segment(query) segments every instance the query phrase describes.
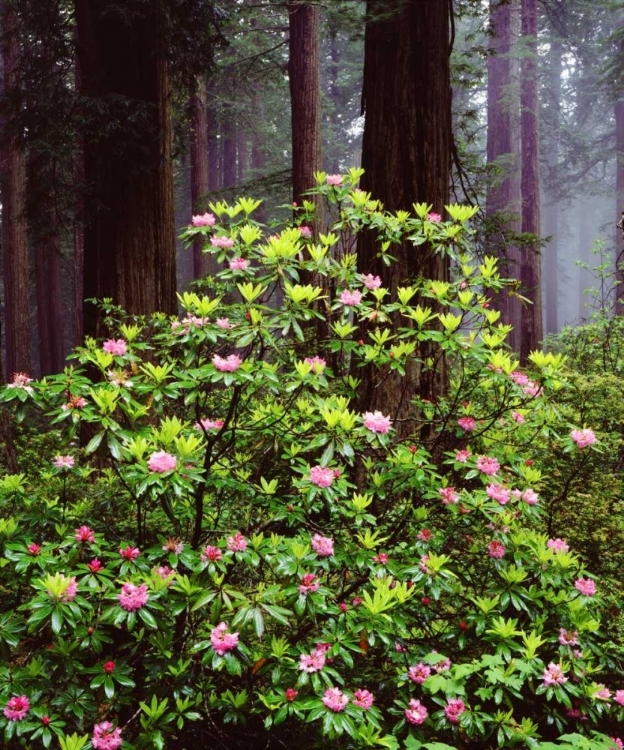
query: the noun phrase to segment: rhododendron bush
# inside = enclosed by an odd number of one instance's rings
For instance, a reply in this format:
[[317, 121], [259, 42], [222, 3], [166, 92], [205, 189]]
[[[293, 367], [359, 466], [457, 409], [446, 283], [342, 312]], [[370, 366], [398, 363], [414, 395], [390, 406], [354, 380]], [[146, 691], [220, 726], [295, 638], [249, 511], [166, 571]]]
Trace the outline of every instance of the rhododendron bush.
[[[541, 526], [542, 495], [553, 482], [527, 460], [526, 447], [537, 439], [551, 441], [568, 454], [571, 467], [601, 444], [589, 425], [562, 422], [548, 395], [563, 386], [559, 357], [534, 353], [530, 372], [522, 372], [504, 346], [506, 331], [487, 299], [504, 287], [492, 258], [477, 260], [468, 251], [470, 209], [449, 205], [446, 223], [419, 204], [412, 215], [390, 216], [355, 186], [359, 173], [342, 176], [319, 176], [319, 189], [335, 211], [335, 226], [318, 236], [296, 222], [271, 237], [253, 220], [254, 200], [214, 205], [184, 233], [188, 241], [200, 233], [221, 268], [208, 296], [190, 291], [181, 296], [182, 317], [130, 320], [109, 305], [110, 339], [86, 342], [64, 374], [37, 382], [20, 373], [1, 395], [27, 424], [40, 411], [51, 421], [54, 448], [29, 475], [4, 475], [0, 483], [2, 502], [1, 726], [5, 747], [182, 748], [218, 743], [223, 747], [320, 746], [324, 734], [338, 747], [376, 746], [390, 748], [614, 747], [624, 715], [624, 679], [609, 656], [600, 623], [602, 588], [563, 539], [549, 538]], [[355, 239], [363, 228], [379, 233], [379, 252], [390, 265], [393, 242], [427, 243], [451, 260], [451, 280], [406, 279], [404, 288], [386, 289], [378, 276], [356, 272]], [[448, 392], [416, 402], [407, 417], [359, 402], [360, 381], [367, 373], [403, 375], [415, 361], [422, 371], [448, 369]]]

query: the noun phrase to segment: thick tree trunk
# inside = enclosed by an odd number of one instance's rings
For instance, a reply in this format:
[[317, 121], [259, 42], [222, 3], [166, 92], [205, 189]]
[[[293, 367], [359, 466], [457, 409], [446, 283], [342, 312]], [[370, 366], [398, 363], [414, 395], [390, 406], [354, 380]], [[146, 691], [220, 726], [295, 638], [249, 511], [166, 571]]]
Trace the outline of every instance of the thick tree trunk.
[[[287, 6], [289, 15], [289, 79], [291, 102], [292, 144], [292, 176], [293, 200], [301, 205], [304, 199], [302, 194], [315, 185], [315, 173], [322, 169], [321, 101], [320, 78], [320, 7], [316, 4], [308, 4], [304, 2], [289, 2]], [[322, 227], [322, 204], [317, 196], [306, 196], [305, 200], [314, 203], [316, 207], [316, 228]]]
[[[616, 130], [616, 222], [621, 226], [616, 228], [615, 245], [615, 261], [617, 282], [615, 312], [619, 315], [624, 315], [624, 93], [620, 93], [620, 97], [614, 107]], [[624, 40], [620, 44], [621, 55], [624, 56]]]
[[[10, 117], [6, 116], [2, 124], [3, 139], [1, 144], [2, 178], [2, 236], [6, 354], [5, 377], [10, 381], [14, 372], [30, 373], [32, 368], [31, 355], [31, 319], [29, 289], [29, 269], [26, 206], [26, 163], [20, 135], [11, 130]], [[3, 91], [8, 100], [19, 103], [19, 27], [16, 12], [10, 5], [4, 4], [0, 6], [2, 35]]]
[[524, 244], [522, 250], [521, 277], [521, 293], [532, 303], [524, 306], [522, 315], [520, 357], [522, 365], [527, 363], [529, 353], [539, 347], [543, 337], [539, 238], [540, 234], [539, 148], [538, 127], [539, 106], [538, 99], [537, 15], [537, 0], [522, 0], [522, 35], [526, 40], [526, 53], [522, 60], [521, 108], [522, 160], [522, 232], [536, 236], [535, 243]]
[[[190, 153], [191, 169], [191, 200], [193, 213], [204, 212], [205, 208], [202, 202], [206, 197], [209, 188], [208, 169], [208, 148], [207, 97], [206, 85], [204, 81], [198, 80], [190, 101], [191, 119]], [[195, 279], [205, 278], [210, 272], [210, 255], [202, 253], [203, 239], [199, 236], [193, 241], [193, 274]]]
[[556, 191], [559, 181], [559, 145], [561, 121], [561, 83], [563, 46], [560, 40], [555, 40], [551, 43], [549, 63], [549, 84], [547, 115], [549, 123], [550, 133], [547, 143], [548, 188], [546, 192], [547, 211], [544, 217], [543, 226], [545, 236], [551, 238], [545, 249], [544, 269], [545, 283], [545, 328], [547, 334], [556, 334], [558, 330], [558, 245], [559, 223], [559, 203]]
[[[411, 210], [414, 202], [429, 202], [435, 211], [443, 215], [449, 196], [451, 141], [451, 97], [449, 51], [449, 3], [445, 0], [430, 0], [426, 3], [409, 0], [397, 4], [388, 0], [367, 0], [363, 102], [365, 113], [362, 165], [365, 170], [360, 186], [382, 202], [388, 211]], [[385, 373], [368, 373], [362, 383], [362, 404], [371, 409], [379, 409], [405, 422], [396, 424], [400, 434], [409, 434], [412, 415], [411, 399], [417, 394], [424, 398], [433, 398], [444, 388], [444, 366], [441, 360], [437, 371], [412, 372], [404, 379]], [[447, 260], [421, 246], [416, 253], [409, 243], [392, 250], [398, 261], [388, 268], [377, 258], [378, 246], [373, 232], [363, 236], [358, 248], [358, 265], [361, 272], [378, 274], [391, 289], [418, 275], [434, 279], [446, 279], [448, 272]]]
[[[82, 91], [90, 100], [94, 110], [103, 109], [106, 123], [93, 123], [85, 138], [84, 162], [87, 191], [85, 234], [84, 293], [86, 297], [109, 298], [132, 314], [147, 314], [157, 311], [176, 313], [175, 235], [171, 141], [170, 90], [167, 62], [163, 47], [166, 7], [163, 0], [155, 0], [150, 4], [139, 3], [125, 9], [113, 0], [75, 0], [79, 56], [82, 78]], [[103, 334], [101, 315], [92, 304], [85, 307], [85, 334]], [[112, 132], [103, 126], [109, 124], [113, 106], [118, 125]]]
[[228, 107], [223, 119], [222, 126], [222, 138], [223, 142], [222, 151], [222, 187], [227, 188], [234, 187], [237, 183], [237, 166], [236, 162], [237, 146], [237, 124], [231, 107]]

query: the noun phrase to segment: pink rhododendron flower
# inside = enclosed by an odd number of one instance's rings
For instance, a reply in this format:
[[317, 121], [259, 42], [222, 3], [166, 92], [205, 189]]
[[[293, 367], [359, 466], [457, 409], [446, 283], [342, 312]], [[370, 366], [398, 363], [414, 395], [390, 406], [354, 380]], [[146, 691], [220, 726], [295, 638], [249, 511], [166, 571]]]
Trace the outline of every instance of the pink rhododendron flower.
[[539, 502], [539, 498], [538, 494], [534, 492], [531, 488], [527, 488], [522, 494], [522, 500], [529, 505], [534, 505]]
[[99, 572], [105, 568], [99, 560], [99, 559], [95, 558], [89, 563], [86, 564], [91, 573], [95, 574]]
[[234, 535], [227, 538], [227, 549], [232, 552], [241, 552], [245, 551], [247, 544], [247, 540], [240, 532], [236, 532]]
[[121, 731], [120, 727], [114, 728], [111, 722], [105, 721], [95, 725], [91, 741], [94, 750], [116, 750], [122, 745]]
[[413, 666], [409, 667], [408, 672], [408, 676], [410, 680], [417, 684], [422, 684], [431, 674], [431, 667], [421, 662]]
[[561, 645], [574, 646], [578, 645], [578, 631], [574, 631], [570, 633], [564, 628], [560, 628], [559, 633], [558, 641]]
[[624, 743], [620, 738], [612, 736], [610, 738], [617, 746], [619, 750], [624, 750]]
[[340, 186], [343, 181], [343, 175], [339, 174], [334, 174], [332, 175], [327, 175], [326, 179], [326, 183], [331, 186]]
[[457, 504], [460, 499], [459, 495], [455, 492], [454, 487], [446, 487], [438, 490], [439, 493], [442, 498], [442, 502], [444, 505], [453, 504]]
[[497, 540], [492, 540], [487, 546], [488, 555], [491, 557], [496, 559], [504, 557], [506, 550], [504, 546], [501, 542]]
[[194, 428], [198, 430], [202, 430], [208, 431], [222, 428], [224, 424], [224, 420], [214, 420], [208, 418], [202, 419], [198, 422], [195, 423]]
[[596, 685], [596, 691], [593, 695], [593, 698], [601, 700], [609, 701], [612, 695], [611, 691], [603, 684], [598, 684], [600, 685]]
[[210, 240], [212, 246], [224, 249], [228, 249], [234, 247], [234, 241], [232, 238], [224, 236], [215, 237], [213, 236]]
[[239, 369], [242, 363], [241, 359], [238, 355], [232, 354], [227, 357], [223, 358], [216, 354], [212, 359], [212, 363], [217, 370], [223, 372], [234, 372]]
[[363, 422], [365, 427], [374, 433], [385, 434], [389, 431], [392, 421], [389, 416], [384, 416], [379, 410], [374, 412], [366, 412], [363, 416]]
[[299, 670], [309, 673], [313, 673], [321, 670], [325, 666], [326, 658], [324, 652], [316, 649], [310, 654], [301, 654], [300, 657]]
[[595, 582], [591, 579], [580, 578], [575, 581], [575, 588], [583, 595], [589, 597], [593, 596], [596, 592], [596, 586]]
[[440, 673], [449, 670], [452, 665], [451, 659], [445, 658], [447, 659], [442, 660], [433, 665], [433, 669], [438, 673]]
[[573, 440], [579, 449], [583, 449], [596, 442], [596, 437], [594, 432], [590, 429], [586, 428], [581, 430], [572, 430], [570, 434]]
[[405, 709], [405, 717], [408, 722], [413, 725], [420, 725], [428, 718], [428, 712], [425, 706], [418, 700], [412, 699], [409, 703], [409, 708]]
[[473, 431], [476, 427], [476, 422], [474, 418], [466, 416], [457, 419], [458, 425], [464, 430], [468, 432]]
[[239, 640], [239, 633], [227, 633], [228, 626], [225, 622], [221, 622], [217, 627], [212, 630], [211, 635], [211, 644], [213, 649], [219, 656], [223, 656], [228, 652], [233, 650], [237, 647]]
[[184, 544], [178, 537], [172, 537], [167, 539], [165, 543], [162, 547], [163, 551], [175, 554], [176, 555], [180, 555], [184, 548]]
[[6, 707], [2, 710], [4, 714], [9, 721], [20, 721], [24, 719], [30, 708], [29, 700], [27, 696], [24, 695], [20, 696], [14, 696], [8, 700]]
[[425, 555], [420, 558], [419, 565], [420, 570], [424, 573], [428, 575], [432, 575], [432, 571], [428, 568], [427, 564], [429, 560], [429, 555]]
[[429, 214], [428, 212], [426, 219], [431, 222], [435, 223], [440, 222], [442, 218], [440, 214], [434, 212], [430, 212]]
[[301, 576], [301, 584], [298, 589], [300, 594], [304, 595], [315, 592], [319, 589], [320, 585], [316, 575], [311, 573], [306, 573]]
[[348, 696], [343, 693], [339, 688], [328, 688], [325, 692], [322, 701], [326, 707], [335, 712], [340, 712], [344, 710], [349, 701]]
[[533, 381], [529, 380], [527, 384], [523, 388], [523, 392], [527, 395], [532, 397], [536, 397], [541, 395], [542, 391], [538, 384]]
[[559, 684], [563, 684], [568, 681], [568, 679], [559, 665], [551, 662], [548, 666], [549, 667], [543, 671], [543, 678], [544, 684], [549, 687]]
[[374, 290], [379, 288], [382, 284], [382, 279], [378, 276], [374, 276], [370, 273], [362, 276], [362, 281], [366, 288], [370, 290]]
[[384, 553], [380, 553], [372, 557], [373, 562], [383, 565], [387, 564], [389, 560], [389, 558], [388, 554]]
[[124, 356], [127, 352], [127, 346], [125, 340], [121, 339], [115, 340], [111, 339], [103, 343], [102, 347], [105, 352], [113, 354], [115, 356]]
[[207, 545], [204, 550], [200, 557], [201, 557], [202, 562], [214, 562], [218, 561], [222, 559], [222, 552], [218, 547]]
[[525, 418], [520, 412], [514, 411], [512, 413], [512, 419], [518, 423], [518, 424], [522, 424], [525, 422]]
[[298, 691], [292, 688], [287, 688], [285, 691], [285, 696], [287, 701], [289, 702], [293, 702], [299, 694]]
[[465, 705], [461, 699], [450, 699], [447, 705], [444, 710], [446, 717], [450, 723], [458, 723], [460, 715], [466, 711]]
[[418, 540], [425, 542], [429, 542], [433, 537], [433, 531], [432, 533], [429, 529], [424, 529], [420, 530], [417, 536]]
[[174, 470], [176, 469], [177, 461], [176, 457], [164, 451], [157, 451], [152, 454], [148, 462], [148, 467], [151, 472], [159, 473], [163, 473]]
[[192, 226], [196, 227], [205, 226], [213, 226], [216, 220], [214, 215], [211, 213], [205, 213], [202, 215], [196, 215], [192, 216]]
[[299, 227], [299, 231], [302, 238], [308, 239], [312, 237], [312, 231], [310, 227], [303, 225]]
[[509, 502], [511, 495], [511, 491], [500, 484], [496, 484], [492, 483], [487, 486], [486, 490], [486, 494], [491, 498], [503, 505], [507, 504]]
[[510, 377], [516, 385], [523, 387], [529, 383], [529, 379], [527, 375], [518, 371], [515, 371], [511, 373]]
[[146, 584], [142, 584], [138, 586], [131, 583], [123, 583], [121, 592], [117, 596], [122, 608], [129, 612], [132, 612], [141, 609], [147, 602], [149, 597]]
[[79, 409], [83, 407], [87, 404], [87, 400], [85, 398], [76, 396], [71, 396], [68, 402], [62, 405], [61, 409], [64, 411], [70, 411], [74, 409]]
[[624, 706], [624, 690], [617, 690], [614, 696], [614, 701], [623, 706]]
[[458, 462], [463, 463], [467, 463], [466, 462], [470, 456], [471, 455], [468, 450], [460, 450], [456, 452], [455, 456], [455, 460]]
[[[58, 597], [58, 601], [65, 602], [72, 602], [75, 598], [77, 594], [77, 583], [75, 577], [70, 577], [60, 574], [63, 587], [59, 596]], [[50, 596], [54, 596], [48, 588], [47, 593]]]
[[41, 546], [35, 543], [32, 543], [27, 546], [27, 551], [30, 555], [35, 556], [39, 555], [39, 554], [41, 550]]
[[500, 464], [496, 458], [487, 456], [479, 456], [477, 460], [476, 466], [478, 470], [487, 475], [495, 475], [500, 468]]
[[316, 552], [319, 557], [328, 557], [334, 555], [334, 543], [333, 539], [321, 536], [320, 534], [316, 534], [312, 537], [311, 544], [312, 549]]
[[359, 689], [354, 692], [354, 696], [352, 702], [356, 706], [364, 710], [368, 710], [372, 707], [374, 700], [374, 695], [369, 691], [365, 689]]
[[75, 464], [75, 460], [73, 456], [69, 455], [56, 455], [53, 460], [53, 464], [56, 468], [63, 469], [69, 469], [73, 468]]
[[227, 317], [223, 318], [217, 318], [215, 322], [216, 326], [221, 329], [226, 330], [233, 328], [234, 324], [230, 323], [229, 319]]
[[361, 303], [362, 295], [361, 291], [355, 290], [352, 291], [348, 290], [343, 290], [340, 296], [340, 301], [346, 306], [356, 306]]
[[95, 533], [88, 526], [84, 525], [75, 530], [75, 537], [76, 541], [84, 543], [95, 543]]
[[171, 567], [164, 565], [166, 566], [159, 566], [155, 567], [152, 571], [153, 575], [157, 576], [163, 580], [168, 582], [168, 586], [172, 583], [175, 576], [175, 571], [170, 568]]
[[312, 371], [316, 374], [321, 374], [326, 367], [326, 360], [318, 356], [312, 357], [306, 357], [304, 360], [305, 363], [311, 365]]
[[13, 379], [11, 383], [7, 384], [6, 388], [13, 388], [22, 389], [31, 395], [35, 391], [31, 386], [27, 385], [34, 380], [24, 373], [13, 373]]
[[116, 667], [116, 665], [114, 661], [109, 661], [103, 664], [103, 670], [108, 674], [112, 674]]
[[134, 560], [140, 555], [140, 550], [135, 547], [127, 546], [127, 547], [119, 549], [119, 553], [121, 557], [129, 561]]
[[569, 545], [563, 540], [559, 538], [554, 539], [549, 539], [547, 543], [547, 547], [555, 552], [562, 552], [566, 553], [569, 552]]
[[249, 261], [245, 259], [239, 257], [235, 258], [229, 262], [229, 266], [230, 270], [246, 270], [249, 265]]
[[332, 469], [325, 467], [321, 467], [320, 465], [311, 468], [309, 476], [309, 481], [321, 488], [327, 488], [333, 483], [334, 477], [334, 473]]

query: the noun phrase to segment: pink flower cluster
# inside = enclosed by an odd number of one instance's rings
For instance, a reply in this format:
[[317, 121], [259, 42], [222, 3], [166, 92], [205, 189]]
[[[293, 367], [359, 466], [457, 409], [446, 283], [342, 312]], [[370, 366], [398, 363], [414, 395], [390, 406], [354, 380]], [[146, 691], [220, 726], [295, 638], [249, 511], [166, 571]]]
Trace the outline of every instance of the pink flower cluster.
[[360, 304], [362, 299], [362, 293], [358, 290], [343, 290], [340, 296], [340, 300], [344, 306], [356, 306]]
[[152, 454], [148, 462], [148, 467], [151, 472], [162, 473], [175, 470], [176, 469], [177, 461], [176, 457], [164, 451], [157, 451]]
[[194, 428], [197, 430], [205, 430], [205, 431], [221, 429], [224, 425], [224, 421], [219, 419], [215, 420], [206, 418], [195, 423]]
[[506, 552], [506, 548], [501, 542], [497, 540], [492, 540], [487, 546], [488, 555], [493, 558], [498, 559], [504, 557]]
[[[73, 602], [77, 594], [77, 586], [76, 577], [70, 577], [60, 574], [64, 588], [59, 596], [58, 600], [61, 602]], [[48, 595], [52, 596], [53, 595], [51, 591], [47, 590]]]
[[544, 683], [548, 688], [558, 684], [564, 684], [569, 680], [565, 676], [561, 666], [551, 662], [543, 673], [543, 678]]
[[224, 358], [220, 357], [219, 355], [215, 355], [212, 360], [212, 363], [217, 370], [223, 372], [234, 372], [239, 369], [242, 363], [241, 359], [238, 355], [232, 354]]
[[104, 352], [110, 353], [116, 356], [124, 356], [127, 351], [127, 346], [125, 340], [121, 339], [113, 340], [115, 339], [109, 339], [103, 343], [102, 347]]
[[583, 449], [595, 443], [597, 439], [594, 432], [590, 429], [586, 428], [581, 430], [572, 430], [570, 434], [572, 439], [579, 449]]
[[20, 721], [24, 719], [30, 708], [29, 700], [27, 696], [24, 695], [20, 696], [14, 696], [8, 700], [6, 707], [2, 710], [4, 714], [9, 721]]
[[214, 546], [207, 545], [204, 550], [200, 557], [201, 557], [202, 562], [214, 562], [218, 561], [222, 559], [222, 552], [219, 548]]
[[464, 449], [465, 450], [460, 450], [456, 452], [455, 456], [455, 460], [458, 462], [462, 463], [466, 463], [471, 454], [470, 455], [469, 451]]
[[450, 486], [438, 490], [439, 494], [442, 498], [442, 502], [444, 505], [455, 504], [459, 503], [460, 497], [455, 491], [454, 487]]
[[596, 584], [592, 579], [580, 578], [575, 581], [575, 587], [583, 596], [592, 597], [596, 592]]
[[444, 710], [446, 717], [450, 723], [458, 724], [460, 715], [466, 711], [465, 705], [461, 699], [450, 699]]
[[234, 535], [227, 538], [227, 549], [232, 552], [242, 552], [246, 550], [247, 544], [247, 540], [241, 533], [237, 531]]
[[196, 227], [205, 226], [213, 226], [216, 221], [215, 216], [211, 213], [205, 213], [202, 215], [196, 215], [192, 216], [192, 226]]
[[325, 537], [319, 534], [316, 534], [312, 537], [311, 544], [312, 549], [316, 552], [319, 557], [331, 557], [334, 553], [334, 543], [333, 539]]
[[362, 281], [364, 285], [367, 289], [372, 290], [378, 289], [382, 284], [382, 279], [378, 276], [374, 276], [370, 273], [362, 276]]
[[135, 547], [127, 546], [127, 547], [119, 549], [119, 553], [122, 558], [129, 561], [135, 560], [140, 554], [140, 550]]
[[324, 370], [326, 366], [326, 360], [318, 356], [312, 357], [306, 357], [304, 360], [305, 363], [311, 365], [312, 371], [316, 374], [321, 374]]
[[389, 416], [384, 416], [379, 410], [374, 412], [366, 412], [363, 416], [364, 427], [374, 433], [385, 434], [389, 431], [392, 421]]
[[431, 212], [429, 214], [428, 212], [426, 219], [430, 222], [437, 223], [441, 221], [442, 219], [441, 215], [439, 213]]
[[31, 386], [27, 385], [34, 380], [24, 373], [13, 373], [13, 379], [11, 383], [7, 385], [7, 388], [14, 388], [21, 389], [25, 391], [29, 394], [33, 394], [34, 390]]
[[549, 539], [547, 543], [547, 547], [555, 553], [562, 552], [566, 553], [569, 552], [569, 545], [563, 539], [558, 538], [554, 539]]
[[410, 680], [417, 684], [422, 684], [431, 674], [431, 667], [421, 662], [413, 666], [409, 667], [408, 672], [408, 676]]
[[138, 586], [131, 583], [123, 583], [121, 592], [117, 596], [122, 608], [129, 612], [132, 612], [141, 609], [148, 601], [148, 595], [146, 583]]
[[359, 689], [354, 692], [352, 703], [356, 706], [364, 710], [368, 710], [372, 707], [374, 700], [374, 695], [369, 691], [365, 689]]
[[335, 712], [339, 712], [343, 711], [349, 702], [349, 698], [338, 688], [328, 688], [325, 692], [322, 701], [326, 707]]
[[468, 432], [474, 431], [476, 427], [476, 422], [474, 418], [467, 416], [458, 419], [457, 422], [460, 427], [464, 430]]
[[73, 456], [69, 455], [58, 455], [54, 457], [53, 462], [54, 467], [60, 469], [69, 469], [73, 468], [75, 464], [75, 460]]
[[311, 468], [309, 476], [309, 481], [321, 488], [327, 488], [333, 483], [334, 477], [334, 471], [329, 468], [318, 465]]
[[234, 241], [231, 237], [221, 236], [216, 237], [212, 236], [210, 241], [212, 246], [224, 249], [231, 249], [234, 245]]
[[75, 537], [76, 541], [83, 543], [90, 543], [90, 544], [95, 542], [95, 533], [88, 526], [84, 525], [75, 530]]
[[306, 573], [301, 576], [301, 583], [298, 589], [299, 593], [303, 595], [307, 595], [309, 593], [314, 593], [319, 589], [320, 585], [316, 575], [311, 573]]
[[229, 266], [230, 270], [246, 270], [249, 265], [249, 261], [238, 256], [229, 262]]
[[92, 746], [96, 750], [116, 750], [122, 745], [121, 731], [120, 727], [114, 728], [111, 722], [105, 721], [95, 725], [91, 741]]
[[325, 665], [326, 659], [325, 653], [327, 649], [317, 647], [311, 654], [300, 654], [299, 670], [309, 673], [313, 673], [322, 670]]
[[335, 174], [331, 175], [327, 175], [326, 180], [327, 185], [332, 186], [338, 186], [342, 185], [343, 179], [343, 175], [339, 174]]
[[559, 644], [566, 646], [574, 646], [578, 645], [578, 631], [574, 631], [570, 633], [564, 628], [560, 628], [558, 640]]
[[500, 464], [496, 458], [487, 456], [479, 456], [477, 460], [476, 465], [477, 469], [486, 475], [494, 475], [498, 472], [500, 468]]
[[428, 712], [425, 706], [418, 700], [412, 699], [409, 703], [409, 707], [405, 711], [405, 716], [408, 722], [413, 725], [419, 725], [425, 722], [428, 716]]
[[227, 633], [228, 626], [225, 622], [221, 622], [218, 626], [213, 629], [211, 633], [211, 644], [213, 649], [219, 656], [223, 656], [228, 652], [233, 650], [238, 646], [239, 638], [239, 633]]
[[503, 505], [507, 504], [509, 502], [511, 495], [511, 491], [500, 484], [490, 483], [486, 488], [486, 493], [489, 497]]

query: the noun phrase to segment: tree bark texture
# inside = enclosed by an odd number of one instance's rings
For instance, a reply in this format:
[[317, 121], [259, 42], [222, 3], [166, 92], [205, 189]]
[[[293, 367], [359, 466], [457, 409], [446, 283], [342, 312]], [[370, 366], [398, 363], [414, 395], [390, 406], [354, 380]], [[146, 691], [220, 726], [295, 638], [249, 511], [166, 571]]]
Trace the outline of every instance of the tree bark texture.
[[[73, 227], [73, 283], [74, 305], [74, 346], [82, 345], [84, 337], [83, 317], [84, 261], [84, 186], [85, 182], [84, 165], [84, 153], [83, 140], [80, 136], [77, 141], [74, 157], [74, 171], [75, 187]], [[78, 91], [82, 91], [82, 81], [79, 62], [76, 58], [75, 65], [75, 86]]]
[[[426, 202], [433, 205], [433, 211], [443, 214], [449, 198], [451, 154], [451, 97], [449, 47], [450, 6], [447, 0], [389, 2], [385, 0], [367, 0], [363, 102], [365, 116], [362, 162], [365, 171], [360, 186], [380, 200], [387, 211], [411, 210], [414, 202]], [[444, 388], [444, 364], [439, 352], [421, 351], [420, 359], [435, 358], [439, 367], [421, 371], [411, 362], [407, 378], [400, 378], [391, 373], [369, 372], [362, 380], [361, 399], [366, 408], [382, 410], [405, 422], [395, 424], [400, 434], [409, 434], [413, 415], [412, 399], [417, 394], [424, 398], [432, 398]], [[410, 278], [421, 276], [433, 279], [446, 279], [448, 274], [447, 261], [424, 246], [416, 248], [408, 243], [391, 251], [398, 261], [388, 268], [377, 255], [379, 249], [375, 235], [371, 232], [363, 236], [358, 246], [358, 266], [361, 272], [378, 274], [392, 291]]]
[[[515, 207], [512, 198], [513, 179], [512, 175], [517, 166], [513, 148], [512, 133], [514, 104], [518, 109], [518, 102], [512, 82], [512, 5], [504, 0], [490, 0], [489, 16], [490, 26], [489, 53], [487, 67], [487, 162], [493, 172], [493, 181], [487, 195], [486, 212], [489, 227], [487, 241], [489, 251], [499, 259], [499, 269], [502, 277], [513, 278], [519, 275], [519, 251], [512, 238], [515, 229], [513, 216]], [[516, 327], [520, 320], [520, 304], [518, 298], [510, 295], [507, 289], [494, 299], [495, 308], [500, 310], [503, 323]], [[515, 329], [510, 335], [510, 340], [517, 338]]]
[[[104, 112], [104, 122], [95, 122], [85, 135], [84, 164], [87, 193], [86, 208], [84, 271], [84, 293], [86, 297], [109, 298], [132, 314], [147, 314], [157, 311], [173, 314], [177, 311], [176, 290], [175, 237], [171, 140], [170, 90], [167, 62], [163, 47], [165, 13], [163, 1], [121, 5], [113, 0], [75, 0], [83, 94], [90, 100], [91, 110]], [[101, 315], [92, 304], [85, 307], [85, 334], [96, 335], [103, 334]]]
[[[616, 228], [615, 247], [615, 257], [616, 277], [617, 281], [615, 311], [617, 315], [624, 315], [624, 92], [620, 91], [620, 95], [614, 106], [616, 133], [616, 223], [620, 223], [622, 228]], [[624, 60], [624, 41], [620, 41], [620, 55]]]
[[522, 34], [525, 46], [525, 54], [522, 60], [521, 108], [522, 164], [521, 186], [522, 190], [522, 232], [535, 235], [536, 242], [523, 244], [521, 256], [521, 292], [531, 302], [522, 309], [520, 358], [523, 365], [527, 363], [529, 353], [538, 348], [543, 337], [539, 238], [540, 234], [539, 148], [538, 125], [539, 108], [538, 97], [537, 13], [537, 0], [522, 0]]
[[287, 6], [289, 17], [289, 79], [291, 103], [292, 145], [292, 178], [293, 198], [300, 206], [304, 199], [316, 205], [316, 228], [322, 227], [322, 203], [317, 196], [303, 196], [304, 192], [312, 188], [316, 183], [314, 174], [322, 169], [321, 98], [320, 73], [320, 9], [318, 5], [304, 2], [289, 2]]
[[[2, 236], [6, 354], [5, 377], [11, 381], [13, 373], [20, 372], [30, 373], [32, 368], [31, 353], [31, 314], [29, 290], [29, 268], [26, 205], [26, 161], [20, 135], [11, 129], [10, 112], [5, 112], [2, 117], [2, 129], [4, 136], [1, 144], [2, 178]], [[2, 4], [1, 10], [3, 89], [7, 101], [19, 107], [20, 95], [19, 70], [20, 47], [18, 18], [15, 11], [9, 4]]]
[[551, 44], [549, 58], [549, 82], [547, 115], [550, 135], [546, 143], [546, 160], [548, 171], [548, 185], [545, 192], [547, 209], [543, 221], [544, 236], [551, 238], [545, 249], [544, 267], [545, 285], [545, 329], [547, 334], [556, 334], [558, 330], [558, 308], [559, 286], [558, 281], [559, 209], [557, 191], [559, 180], [559, 160], [561, 117], [561, 101], [562, 89], [561, 85], [563, 46], [560, 40], [554, 39]]
[[223, 139], [222, 162], [223, 173], [222, 184], [223, 188], [229, 188], [234, 187], [237, 183], [237, 124], [232, 106], [231, 105], [226, 108], [222, 122], [222, 141]]
[[[193, 213], [203, 213], [205, 209], [204, 201], [209, 190], [208, 150], [207, 94], [205, 81], [197, 80], [195, 90], [192, 95], [190, 103], [191, 119], [190, 151], [191, 171], [191, 200]], [[202, 253], [203, 241], [199, 235], [193, 242], [193, 274], [195, 279], [205, 278], [210, 272], [210, 255]]]

